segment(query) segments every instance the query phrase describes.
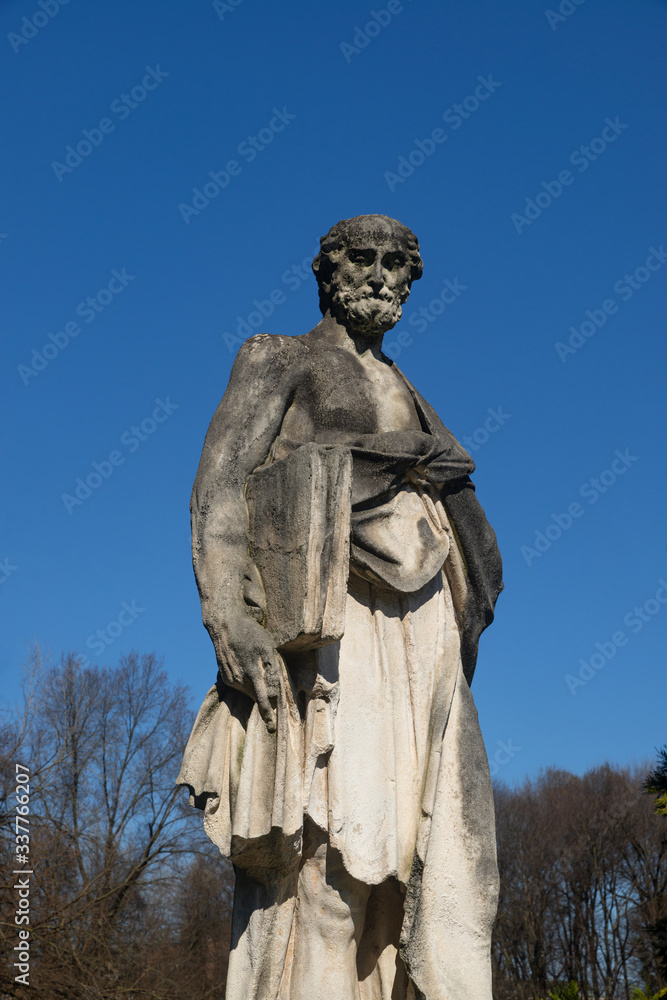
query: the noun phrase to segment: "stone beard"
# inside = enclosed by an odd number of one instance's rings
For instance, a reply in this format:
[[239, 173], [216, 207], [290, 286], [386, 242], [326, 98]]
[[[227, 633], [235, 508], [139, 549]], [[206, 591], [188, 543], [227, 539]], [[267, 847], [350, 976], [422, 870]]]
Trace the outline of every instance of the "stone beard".
[[400, 303], [396, 295], [383, 290], [375, 297], [371, 291], [361, 295], [354, 289], [336, 286], [331, 302], [331, 312], [339, 321], [360, 333], [369, 336], [378, 336], [390, 329], [400, 320], [402, 311]]
[[498, 891], [493, 804], [488, 764], [470, 690], [480, 633], [490, 624], [502, 579], [497, 543], [469, 480], [475, 464], [382, 349], [382, 335], [394, 326], [423, 265], [415, 236], [397, 221], [376, 214], [339, 222], [323, 239], [314, 263], [323, 318], [308, 334], [293, 337], [258, 335], [243, 343], [206, 439], [192, 497], [193, 558], [204, 618], [216, 651], [219, 673], [198, 714], [178, 779], [204, 814], [205, 831], [235, 866], [236, 884], [226, 1000], [491, 1000], [490, 942]]

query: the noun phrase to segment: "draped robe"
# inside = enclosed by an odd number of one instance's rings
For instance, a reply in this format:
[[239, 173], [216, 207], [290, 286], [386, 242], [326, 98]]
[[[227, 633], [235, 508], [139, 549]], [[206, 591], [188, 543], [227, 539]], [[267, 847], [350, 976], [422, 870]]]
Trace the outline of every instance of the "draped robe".
[[[406, 891], [401, 952], [417, 997], [426, 1000], [491, 1000], [490, 939], [497, 898], [494, 815], [488, 764], [469, 687], [475, 667], [479, 634], [492, 621], [495, 601], [502, 586], [500, 559], [495, 538], [468, 478], [475, 464], [406, 379], [424, 429], [355, 436], [350, 445], [353, 462], [350, 569], [343, 639], [318, 649], [284, 655], [276, 709], [277, 732], [269, 734], [252, 699], [218, 681], [205, 698], [188, 743], [178, 781], [189, 788], [192, 804], [204, 810], [205, 830], [238, 871], [227, 1000], [277, 1000], [286, 975], [304, 816], [326, 831], [351, 876], [372, 886], [394, 878]], [[278, 461], [303, 443], [278, 436], [268, 461]]]

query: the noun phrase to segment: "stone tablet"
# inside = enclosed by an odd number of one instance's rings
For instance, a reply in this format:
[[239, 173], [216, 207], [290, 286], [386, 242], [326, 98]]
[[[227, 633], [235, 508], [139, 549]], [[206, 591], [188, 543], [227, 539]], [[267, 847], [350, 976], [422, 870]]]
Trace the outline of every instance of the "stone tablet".
[[352, 461], [349, 449], [335, 446], [324, 447], [309, 443], [302, 446], [283, 459], [259, 469], [247, 480], [246, 494], [249, 522], [249, 544], [250, 554], [261, 575], [266, 598], [265, 626], [274, 637], [276, 648], [282, 651], [312, 648], [339, 640], [343, 636], [349, 562]]

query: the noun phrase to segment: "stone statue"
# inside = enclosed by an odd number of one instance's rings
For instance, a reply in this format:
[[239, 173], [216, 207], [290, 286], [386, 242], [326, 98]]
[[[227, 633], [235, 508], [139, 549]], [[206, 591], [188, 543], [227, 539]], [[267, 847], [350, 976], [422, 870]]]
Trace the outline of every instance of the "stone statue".
[[236, 879], [227, 1000], [491, 1000], [490, 938], [497, 900], [494, 812], [488, 764], [470, 691], [480, 633], [490, 622], [502, 583], [498, 545], [470, 483], [473, 461], [394, 363], [382, 353], [383, 335], [397, 323], [413, 282], [423, 273], [418, 241], [407, 227], [383, 215], [369, 215], [337, 223], [323, 239], [314, 264], [323, 319], [305, 336], [256, 335], [242, 345], [206, 438], [192, 497], [193, 560], [205, 624], [215, 647], [220, 672], [196, 719], [178, 781], [189, 788], [192, 804], [204, 810], [205, 831], [235, 865]]

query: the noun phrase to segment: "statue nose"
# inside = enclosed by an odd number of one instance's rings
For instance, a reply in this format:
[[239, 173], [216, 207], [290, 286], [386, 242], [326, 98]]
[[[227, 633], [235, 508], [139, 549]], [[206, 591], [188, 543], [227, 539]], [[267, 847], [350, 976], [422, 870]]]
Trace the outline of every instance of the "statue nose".
[[371, 277], [369, 279], [369, 284], [374, 291], [378, 291], [384, 286], [384, 280], [382, 273], [381, 265], [376, 265], [373, 270]]

